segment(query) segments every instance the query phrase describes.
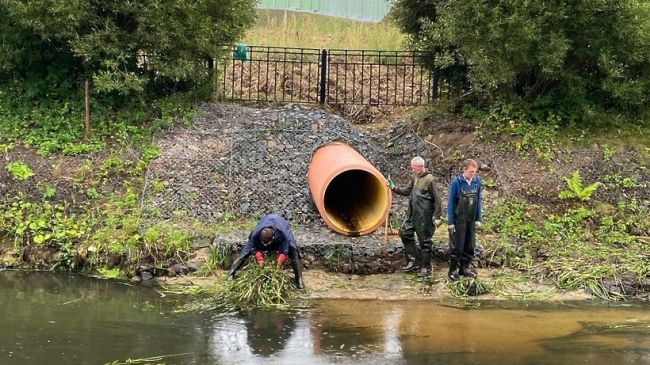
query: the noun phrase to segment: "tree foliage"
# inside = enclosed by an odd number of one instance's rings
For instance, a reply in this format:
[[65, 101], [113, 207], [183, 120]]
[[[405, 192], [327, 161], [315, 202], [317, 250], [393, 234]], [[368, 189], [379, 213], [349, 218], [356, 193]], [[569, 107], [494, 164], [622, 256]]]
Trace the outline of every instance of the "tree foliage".
[[453, 68], [456, 74], [460, 71], [466, 78], [468, 86], [484, 95], [538, 101], [542, 99], [600, 106], [606, 108], [636, 108], [650, 106], [650, 2], [643, 0], [590, 0], [582, 1], [478, 0], [474, 1], [454, 0], [443, 1], [429, 0], [395, 0], [393, 17], [415, 47], [434, 53], [437, 64], [448, 70]]
[[156, 90], [192, 88], [207, 78], [211, 59], [221, 51], [221, 47], [242, 38], [245, 29], [255, 21], [255, 0], [125, 0], [105, 1], [83, 0], [0, 0], [0, 76], [3, 82], [21, 85], [30, 96], [50, 96], [56, 92], [65, 92], [78, 85], [85, 78], [93, 79], [95, 91], [124, 95], [134, 92], [141, 93]]

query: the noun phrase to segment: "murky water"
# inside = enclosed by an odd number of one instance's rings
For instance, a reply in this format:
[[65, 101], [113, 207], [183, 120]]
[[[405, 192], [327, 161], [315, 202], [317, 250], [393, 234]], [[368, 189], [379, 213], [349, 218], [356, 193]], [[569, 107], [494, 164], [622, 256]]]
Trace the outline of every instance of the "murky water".
[[528, 305], [509, 303], [467, 309], [427, 302], [398, 302], [335, 300], [311, 302], [307, 308], [284, 313], [259, 311], [230, 315], [216, 313], [174, 314], [172, 301], [153, 289], [71, 275], [43, 273], [0, 272], [0, 301], [2, 312], [0, 323], [0, 364], [104, 364], [119, 360], [151, 358], [149, 364], [477, 364], [485, 365], [531, 364], [650, 364], [650, 306], [642, 304], [630, 305], [596, 305], [588, 303], [577, 305]]

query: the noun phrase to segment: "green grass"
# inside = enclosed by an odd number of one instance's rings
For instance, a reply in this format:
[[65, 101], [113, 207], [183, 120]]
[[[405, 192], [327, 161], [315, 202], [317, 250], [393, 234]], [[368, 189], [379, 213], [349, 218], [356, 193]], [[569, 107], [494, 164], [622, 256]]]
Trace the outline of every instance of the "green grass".
[[395, 25], [387, 21], [376, 23], [368, 23], [327, 16], [290, 12], [285, 26], [283, 19], [283, 11], [259, 10], [259, 22], [247, 33], [243, 42], [250, 45], [311, 48], [344, 49], [403, 50], [404, 36]]

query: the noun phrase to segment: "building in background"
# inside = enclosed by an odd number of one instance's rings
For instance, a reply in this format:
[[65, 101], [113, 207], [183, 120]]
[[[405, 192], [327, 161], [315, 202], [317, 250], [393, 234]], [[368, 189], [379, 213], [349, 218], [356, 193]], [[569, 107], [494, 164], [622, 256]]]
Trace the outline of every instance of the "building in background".
[[388, 13], [391, 6], [388, 0], [259, 0], [258, 9], [265, 9], [288, 10], [300, 12], [306, 12], [318, 14], [352, 19], [362, 21], [377, 22], [384, 18]]

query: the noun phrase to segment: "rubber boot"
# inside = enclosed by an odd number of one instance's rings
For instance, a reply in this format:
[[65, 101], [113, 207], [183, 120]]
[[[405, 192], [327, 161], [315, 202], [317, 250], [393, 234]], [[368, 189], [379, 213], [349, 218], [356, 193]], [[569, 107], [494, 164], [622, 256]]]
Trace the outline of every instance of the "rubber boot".
[[236, 259], [236, 260], [232, 265], [229, 272], [226, 279], [230, 281], [235, 279], [235, 273], [244, 265], [247, 260], [247, 256], [241, 256]]
[[417, 257], [417, 248], [413, 245], [408, 245], [407, 247], [406, 245], [404, 250], [406, 255], [405, 256], [407, 262], [405, 266], [401, 268], [401, 270], [406, 272], [414, 270], [418, 268]]
[[294, 274], [294, 283], [298, 289], [304, 289], [304, 284], [302, 276], [302, 264], [300, 260], [300, 256], [296, 249], [290, 248], [289, 251], [289, 256], [291, 264]]
[[448, 276], [451, 281], [458, 281], [460, 278], [458, 272], [458, 259], [454, 257], [451, 257], [449, 263], [449, 269]]
[[421, 255], [421, 268], [417, 275], [419, 277], [427, 277], [430, 275], [431, 271], [431, 252], [427, 250], [422, 250]]
[[471, 260], [462, 260], [461, 264], [460, 273], [458, 273], [462, 276], [474, 278], [478, 275], [476, 273], [470, 270], [470, 266]]

